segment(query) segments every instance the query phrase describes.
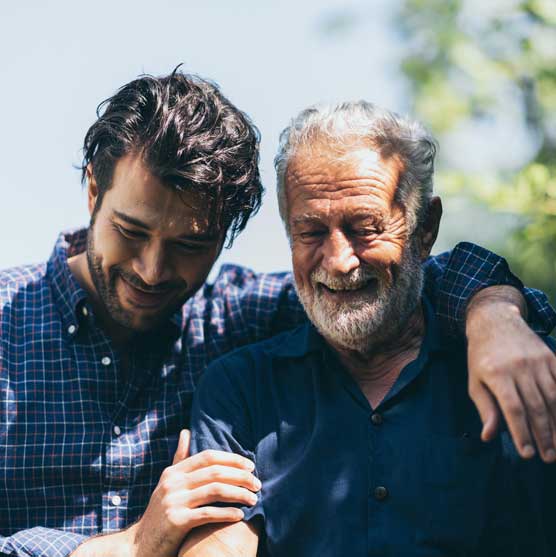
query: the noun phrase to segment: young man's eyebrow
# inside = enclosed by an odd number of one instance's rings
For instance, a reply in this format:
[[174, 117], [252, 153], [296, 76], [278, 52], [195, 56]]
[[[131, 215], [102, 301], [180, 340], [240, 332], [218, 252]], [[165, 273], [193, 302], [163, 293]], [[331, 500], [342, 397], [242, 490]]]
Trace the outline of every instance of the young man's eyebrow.
[[113, 210], [114, 215], [115, 215], [120, 219], [132, 225], [149, 230], [150, 230], [150, 226], [140, 220], [120, 212], [116, 210]]
[[[180, 235], [177, 239], [185, 241], [212, 242], [219, 239], [219, 234], [211, 232], [200, 232], [198, 233], [192, 232]], [[136, 218], [116, 210], [113, 210], [114, 215], [127, 223], [147, 230], [151, 230], [151, 227], [147, 224]]]
[[196, 233], [184, 234], [179, 237], [178, 240], [189, 241], [206, 242], [210, 242], [218, 240], [219, 236], [220, 235], [208, 232], [207, 232], [205, 233]]

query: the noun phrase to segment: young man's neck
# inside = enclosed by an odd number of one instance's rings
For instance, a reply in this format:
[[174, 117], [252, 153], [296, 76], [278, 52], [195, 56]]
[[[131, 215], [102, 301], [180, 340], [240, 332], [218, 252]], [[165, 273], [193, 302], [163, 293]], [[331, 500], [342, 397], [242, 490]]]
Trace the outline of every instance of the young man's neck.
[[118, 324], [111, 318], [100, 298], [94, 284], [89, 268], [86, 253], [83, 252], [68, 259], [68, 264], [71, 272], [81, 287], [88, 293], [90, 302], [93, 308], [96, 319], [101, 327], [116, 346], [122, 348], [131, 340], [134, 334], [133, 331]]
[[372, 350], [364, 353], [353, 350], [347, 350], [333, 345], [333, 347], [341, 362], [357, 382], [373, 408], [379, 404], [394, 384], [403, 368], [417, 357], [422, 343], [425, 329], [425, 323], [422, 305], [420, 304], [406, 322], [402, 329], [398, 330], [387, 339], [381, 340], [372, 346]]

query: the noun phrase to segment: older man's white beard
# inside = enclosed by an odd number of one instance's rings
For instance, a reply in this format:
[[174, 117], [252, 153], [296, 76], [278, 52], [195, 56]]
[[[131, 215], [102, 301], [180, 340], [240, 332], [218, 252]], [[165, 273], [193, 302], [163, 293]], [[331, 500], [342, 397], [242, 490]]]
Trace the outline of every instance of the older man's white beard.
[[[360, 267], [341, 278], [331, 277], [320, 267], [311, 274], [312, 291], [301, 289], [296, 285], [299, 298], [310, 320], [328, 341], [343, 348], [363, 353], [370, 353], [374, 346], [388, 341], [401, 330], [416, 307], [421, 297], [423, 285], [423, 273], [420, 261], [415, 250], [408, 246], [403, 255], [394, 284], [389, 285], [384, 277], [380, 276], [369, 266]], [[320, 283], [332, 288], [348, 288], [355, 289], [363, 286], [371, 279], [378, 279], [378, 287], [372, 294], [365, 290], [356, 298], [347, 303], [339, 304], [325, 298], [317, 284]]]

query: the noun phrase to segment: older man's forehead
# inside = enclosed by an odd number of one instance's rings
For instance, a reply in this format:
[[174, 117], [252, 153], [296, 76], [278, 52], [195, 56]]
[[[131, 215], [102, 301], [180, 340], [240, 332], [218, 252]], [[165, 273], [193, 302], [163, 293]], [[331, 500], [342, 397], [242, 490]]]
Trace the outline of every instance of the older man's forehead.
[[340, 187], [350, 186], [356, 182], [375, 179], [389, 182], [393, 180], [397, 182], [401, 169], [400, 160], [394, 157], [384, 160], [378, 151], [359, 142], [351, 147], [345, 146], [341, 149], [325, 145], [320, 149], [315, 146], [300, 148], [292, 158], [286, 172], [286, 183], [290, 185], [321, 184], [324, 188], [329, 184], [334, 184]]

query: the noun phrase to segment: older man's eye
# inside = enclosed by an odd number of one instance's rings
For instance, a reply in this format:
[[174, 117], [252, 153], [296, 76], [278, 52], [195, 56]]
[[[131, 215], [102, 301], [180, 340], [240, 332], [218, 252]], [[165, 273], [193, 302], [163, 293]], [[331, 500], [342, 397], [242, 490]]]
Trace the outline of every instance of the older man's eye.
[[302, 239], [309, 240], [321, 237], [326, 233], [322, 230], [312, 230], [310, 231], [304, 231], [299, 233], [298, 236]]
[[357, 229], [354, 231], [355, 235], [359, 236], [360, 237], [368, 237], [376, 235], [378, 232], [376, 228], [363, 228], [361, 229]]

